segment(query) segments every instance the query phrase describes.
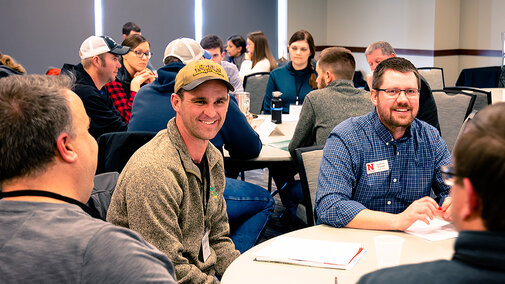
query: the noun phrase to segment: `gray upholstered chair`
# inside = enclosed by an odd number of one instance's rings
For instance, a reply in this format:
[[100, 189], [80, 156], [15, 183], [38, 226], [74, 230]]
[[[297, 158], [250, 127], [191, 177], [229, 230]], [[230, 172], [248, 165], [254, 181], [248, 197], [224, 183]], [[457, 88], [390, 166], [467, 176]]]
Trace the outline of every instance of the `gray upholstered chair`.
[[253, 73], [245, 76], [243, 84], [245, 91], [250, 93], [250, 112], [254, 114], [260, 114], [262, 110], [263, 103], [265, 92], [269, 77], [269, 72], [260, 72], [256, 73]]
[[454, 93], [458, 93], [463, 92], [476, 95], [476, 99], [472, 110], [479, 111], [488, 105], [492, 104], [492, 95], [491, 91], [487, 91], [482, 89], [469, 87], [447, 87], [446, 89], [445, 87], [445, 92], [449, 94]]
[[424, 77], [429, 84], [431, 89], [434, 90], [441, 90], [445, 88], [445, 84], [443, 68], [439, 67], [422, 67], [418, 68], [419, 73]]
[[318, 181], [318, 176], [323, 153], [323, 145], [320, 146], [312, 146], [299, 148], [295, 149], [299, 167], [299, 174], [303, 192], [304, 199], [304, 203], [298, 205], [297, 212], [297, 217], [306, 222], [310, 226], [315, 225], [314, 206]]
[[432, 92], [436, 102], [442, 136], [448, 147], [451, 152], [454, 146], [461, 128], [465, 120], [472, 111], [476, 96], [477, 95], [463, 92], [452, 92], [449, 94], [441, 90], [436, 90]]

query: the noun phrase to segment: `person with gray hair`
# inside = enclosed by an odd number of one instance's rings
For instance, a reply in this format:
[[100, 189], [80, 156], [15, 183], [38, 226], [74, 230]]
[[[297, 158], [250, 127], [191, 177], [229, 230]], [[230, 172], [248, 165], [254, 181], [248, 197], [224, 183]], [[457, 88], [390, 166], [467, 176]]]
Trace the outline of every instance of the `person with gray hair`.
[[[440, 132], [440, 128], [436, 103], [433, 96], [432, 91], [427, 81], [421, 76], [420, 91], [419, 111], [417, 118], [428, 123], [436, 128]], [[377, 65], [384, 60], [391, 57], [396, 57], [396, 53], [392, 46], [388, 42], [382, 41], [372, 43], [368, 46], [365, 52], [366, 58], [372, 72], [376, 69]], [[367, 78], [367, 87], [370, 87], [372, 78], [369, 74]]]
[[0, 273], [3, 283], [53, 283], [142, 282], [153, 281], [167, 283], [175, 283], [174, 267], [165, 255], [143, 240], [141, 236], [130, 230], [118, 227], [98, 219], [95, 212], [85, 205], [91, 194], [97, 162], [98, 147], [94, 138], [88, 132], [89, 120], [81, 100], [71, 89], [73, 80], [66, 76], [27, 75], [23, 76], [14, 75], [0, 80], [0, 164], [0, 227]]
[[[349, 118], [335, 127], [327, 139], [321, 164], [315, 203], [318, 222], [337, 227], [345, 227], [382, 230], [405, 230], [417, 220], [427, 222], [437, 216], [448, 220], [451, 209], [451, 200], [448, 186], [444, 184], [439, 169], [450, 162], [451, 156], [445, 143], [436, 129], [430, 125], [415, 118], [419, 108], [419, 88], [420, 76], [415, 67], [410, 61], [399, 57], [391, 57], [381, 62], [374, 71], [371, 95], [371, 99], [375, 107], [371, 112], [362, 116]], [[432, 190], [436, 198], [430, 197]]]
[[505, 213], [505, 150], [505, 102], [488, 106], [477, 113], [467, 126], [455, 147], [453, 153], [453, 160], [451, 165], [447, 165], [440, 169], [445, 183], [450, 186], [453, 205], [451, 213], [453, 223], [460, 232], [455, 244], [453, 258], [449, 260], [443, 260], [400, 266], [377, 271], [363, 276], [358, 283], [362, 284], [371, 283], [503, 283], [505, 279], [505, 221], [503, 217]]

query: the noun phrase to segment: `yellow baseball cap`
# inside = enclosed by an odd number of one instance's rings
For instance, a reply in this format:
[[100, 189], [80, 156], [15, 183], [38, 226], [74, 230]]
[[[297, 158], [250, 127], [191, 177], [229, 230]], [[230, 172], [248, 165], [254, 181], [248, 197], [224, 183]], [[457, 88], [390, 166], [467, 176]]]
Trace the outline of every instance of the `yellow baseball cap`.
[[181, 88], [186, 91], [189, 91], [194, 89], [203, 83], [210, 80], [221, 80], [225, 84], [229, 91], [234, 91], [233, 87], [230, 83], [227, 75], [223, 67], [211, 60], [204, 59], [202, 60], [193, 61], [189, 63], [179, 71], [176, 77], [175, 81], [174, 92], [177, 93]]

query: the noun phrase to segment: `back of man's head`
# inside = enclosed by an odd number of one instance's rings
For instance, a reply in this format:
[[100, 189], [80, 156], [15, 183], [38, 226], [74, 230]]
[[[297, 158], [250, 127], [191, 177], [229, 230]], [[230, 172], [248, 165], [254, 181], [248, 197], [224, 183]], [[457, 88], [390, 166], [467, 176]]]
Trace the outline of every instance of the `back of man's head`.
[[383, 81], [383, 77], [386, 71], [390, 70], [395, 71], [402, 73], [406, 73], [413, 72], [416, 77], [419, 89], [420, 85], [420, 76], [415, 66], [408, 60], [404, 58], [398, 57], [392, 57], [385, 60], [378, 64], [373, 74], [372, 88], [375, 89], [381, 88]]
[[128, 22], [124, 24], [122, 28], [122, 34], [126, 36], [124, 37], [131, 35], [129, 34], [133, 31], [140, 34], [141, 33], [141, 29], [140, 28], [136, 23], [132, 22]]
[[62, 132], [72, 133], [72, 118], [71, 111], [63, 90], [72, 88], [72, 81], [69, 77], [63, 76], [28, 75], [24, 76], [11, 76], [0, 79], [0, 185], [10, 179], [39, 174], [47, 168], [48, 164], [52, 163], [56, 156], [56, 140]]
[[505, 102], [488, 106], [480, 111], [470, 122], [462, 135], [458, 140], [453, 153], [453, 157], [455, 162], [454, 168], [456, 179], [456, 183], [461, 183], [463, 178], [468, 178], [471, 182], [477, 195], [480, 199], [481, 215], [484, 225], [489, 231], [505, 232], [505, 206]]
[[354, 75], [356, 63], [354, 58], [352, 54], [348, 49], [340, 47], [331, 47], [323, 50], [320, 55], [318, 62], [318, 64], [323, 71], [328, 70], [332, 72], [336, 79], [341, 79], [352, 80]]
[[377, 41], [379, 42], [375, 42], [369, 45], [365, 51], [365, 56], [367, 56], [374, 52], [375, 50], [380, 49], [382, 52], [382, 54], [387, 55], [395, 54], [395, 50], [393, 48], [388, 42], [382, 41]]
[[224, 52], [224, 46], [223, 42], [219, 36], [212, 34], [210, 35], [206, 35], [200, 42], [200, 46], [201, 44], [202, 48], [207, 50], [208, 49], [220, 48], [220, 53]]

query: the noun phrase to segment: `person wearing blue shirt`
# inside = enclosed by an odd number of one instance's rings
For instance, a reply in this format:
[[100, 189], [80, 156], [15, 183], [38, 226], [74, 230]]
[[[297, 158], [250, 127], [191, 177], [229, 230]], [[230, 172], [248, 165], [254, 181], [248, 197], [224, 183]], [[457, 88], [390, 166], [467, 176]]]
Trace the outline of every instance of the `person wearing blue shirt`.
[[[427, 222], [437, 216], [447, 219], [451, 208], [451, 200], [448, 186], [444, 184], [439, 170], [442, 166], [450, 163], [451, 157], [447, 147], [436, 128], [415, 118], [419, 108], [419, 74], [413, 64], [404, 58], [392, 57], [381, 62], [374, 73], [371, 94], [371, 99], [375, 107], [373, 111], [363, 116], [348, 119], [335, 127], [326, 142], [320, 169], [315, 205], [318, 222], [337, 227], [347, 227], [386, 230], [404, 230], [417, 220]], [[429, 196], [432, 188], [439, 203]]]
[[272, 92], [277, 91], [282, 92], [283, 113], [289, 113], [289, 105], [302, 105], [305, 97], [309, 92], [317, 88], [315, 65], [313, 61], [315, 54], [315, 46], [314, 41], [310, 33], [304, 30], [300, 30], [293, 34], [290, 39], [288, 48], [290, 56], [290, 61], [285, 65], [271, 71], [267, 85], [263, 105], [263, 111], [268, 114], [271, 113]]

